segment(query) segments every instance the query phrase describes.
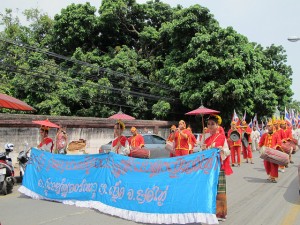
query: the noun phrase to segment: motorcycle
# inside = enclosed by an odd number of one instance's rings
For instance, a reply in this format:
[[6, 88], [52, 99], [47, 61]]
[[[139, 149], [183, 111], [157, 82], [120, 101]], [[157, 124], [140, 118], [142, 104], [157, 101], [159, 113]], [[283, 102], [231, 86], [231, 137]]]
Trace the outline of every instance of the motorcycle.
[[28, 163], [29, 157], [29, 150], [31, 149], [27, 149], [28, 147], [28, 143], [25, 143], [25, 147], [24, 150], [20, 151], [20, 152], [17, 158], [19, 164], [20, 174], [20, 178], [22, 182], [22, 180], [25, 172], [27, 161]]
[[14, 171], [11, 158], [10, 159], [9, 153], [13, 151], [13, 149], [14, 145], [10, 143], [9, 144], [5, 144], [5, 152], [0, 153], [0, 194], [1, 192], [4, 196], [5, 195], [12, 192], [13, 188], [14, 185], [16, 181], [14, 177]]

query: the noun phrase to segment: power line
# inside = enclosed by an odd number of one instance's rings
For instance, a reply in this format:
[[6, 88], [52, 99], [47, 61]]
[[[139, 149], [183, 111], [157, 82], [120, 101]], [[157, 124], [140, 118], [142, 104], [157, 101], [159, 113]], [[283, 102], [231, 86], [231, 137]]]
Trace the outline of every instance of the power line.
[[[78, 60], [69, 58], [62, 55], [61, 55], [48, 51], [35, 47], [33, 47], [24, 43], [11, 40], [0, 37], [0, 40], [4, 42], [8, 43], [24, 48], [37, 52], [38, 52], [57, 58], [62, 59], [68, 62], [76, 63], [80, 65], [83, 65], [88, 66], [93, 68], [98, 69], [98, 71], [104, 72], [111, 73], [120, 77], [126, 77], [130, 79], [131, 80], [133, 80], [134, 79], [130, 76], [126, 74], [119, 72], [113, 71], [109, 69], [100, 67], [93, 64]], [[167, 90], [168, 91], [176, 91], [175, 89], [171, 88], [156, 82], [154, 82], [147, 80], [142, 79], [142, 77], [139, 77], [139, 82], [149, 84], [154, 85]]]
[[[88, 83], [88, 85], [92, 85], [97, 87], [100, 88], [109, 90], [116, 93], [116, 92], [121, 93], [126, 93], [130, 94], [134, 96], [143, 97], [149, 99], [154, 99], [158, 100], [162, 99], [168, 101], [174, 101], [174, 99], [170, 98], [157, 96], [133, 91], [129, 91], [129, 90], [111, 87], [93, 83]], [[1, 61], [0, 63], [6, 67], [2, 67], [3, 70], [8, 70], [11, 72], [15, 72], [19, 73], [24, 72], [33, 76], [40, 77], [42, 77], [42, 75], [49, 76], [62, 79], [59, 75], [49, 74], [35, 70], [31, 69], [30, 70], [26, 69], [13, 65], [5, 63]], [[69, 82], [85, 84], [87, 82], [76, 79], [68, 77], [64, 77], [63, 79], [67, 81], [65, 82], [71, 81]], [[36, 72], [40, 74], [32, 73]]]

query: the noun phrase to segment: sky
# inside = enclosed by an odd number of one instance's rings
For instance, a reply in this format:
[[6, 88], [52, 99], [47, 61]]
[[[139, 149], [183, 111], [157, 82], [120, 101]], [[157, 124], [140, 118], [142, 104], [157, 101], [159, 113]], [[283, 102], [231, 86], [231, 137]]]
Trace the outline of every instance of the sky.
[[[282, 45], [286, 51], [287, 59], [287, 65], [291, 65], [293, 72], [293, 82], [291, 87], [294, 93], [293, 99], [300, 102], [300, 65], [299, 61], [300, 57], [300, 41], [296, 42], [291, 42], [287, 40], [288, 37], [295, 36], [300, 37], [300, 0], [210, 0], [160, 0], [174, 7], [179, 4], [184, 7], [188, 7], [192, 5], [198, 4], [207, 8], [223, 28], [230, 26], [239, 33], [247, 37], [250, 42], [255, 42], [262, 45], [263, 47], [267, 47], [273, 44], [277, 46]], [[84, 3], [87, 1], [81, 0], [6, 0], [1, 0], [0, 13], [3, 13], [5, 8], [12, 8], [18, 16], [22, 16], [21, 12], [25, 9], [33, 8], [37, 8], [48, 15], [53, 18], [55, 14], [60, 13], [61, 9], [72, 3]], [[102, 0], [88, 0], [90, 4], [98, 9]], [[147, 0], [135, 0], [139, 3], [145, 3]]]

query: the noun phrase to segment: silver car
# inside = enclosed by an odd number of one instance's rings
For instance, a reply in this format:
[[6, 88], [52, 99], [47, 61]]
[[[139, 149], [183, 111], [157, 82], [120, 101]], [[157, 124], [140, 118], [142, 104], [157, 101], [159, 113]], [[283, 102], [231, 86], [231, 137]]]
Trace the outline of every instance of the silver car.
[[[169, 153], [165, 148], [166, 144], [166, 140], [162, 137], [159, 136], [155, 134], [140, 134], [143, 136], [145, 145], [145, 149], [151, 150], [150, 151], [150, 158], [167, 158], [169, 157]], [[102, 145], [99, 152], [109, 152], [111, 149], [112, 140], [110, 142], [104, 145]], [[127, 138], [130, 137], [125, 135]]]

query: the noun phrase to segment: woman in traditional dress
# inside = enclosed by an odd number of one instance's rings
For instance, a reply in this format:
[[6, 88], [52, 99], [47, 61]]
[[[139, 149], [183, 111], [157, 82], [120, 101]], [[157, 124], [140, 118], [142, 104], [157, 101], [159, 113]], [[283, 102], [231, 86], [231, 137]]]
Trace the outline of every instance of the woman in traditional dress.
[[111, 152], [114, 152], [118, 154], [127, 155], [130, 153], [129, 147], [129, 143], [126, 137], [122, 135], [123, 132], [125, 128], [125, 124], [120, 120], [114, 125], [114, 135], [115, 139], [112, 141]]
[[189, 153], [190, 148], [189, 144], [189, 138], [191, 134], [191, 133], [187, 128], [186, 130], [186, 125], [185, 121], [181, 120], [180, 119], [178, 126], [178, 127], [174, 133], [173, 134], [172, 138], [174, 139], [175, 145], [175, 156], [179, 156], [188, 155]]
[[56, 139], [56, 148], [55, 152], [59, 154], [64, 154], [66, 153], [66, 149], [68, 141], [68, 137], [66, 131], [66, 127], [60, 127], [57, 132]]
[[52, 153], [54, 145], [53, 141], [49, 136], [48, 138], [48, 133], [50, 128], [46, 126], [41, 126], [40, 130], [41, 140], [40, 145], [39, 143], [38, 148], [45, 151], [50, 152]]
[[207, 121], [207, 125], [210, 136], [205, 139], [205, 143], [202, 147], [202, 149], [216, 148], [220, 148], [220, 158], [221, 164], [217, 190], [216, 209], [216, 215], [219, 221], [225, 221], [227, 216], [227, 209], [226, 186], [226, 180], [225, 175], [229, 175], [233, 173], [233, 172], [230, 166], [230, 150], [229, 150], [225, 134], [222, 132], [220, 132], [218, 127], [222, 121], [221, 117], [217, 115], [210, 115]]

